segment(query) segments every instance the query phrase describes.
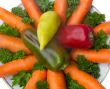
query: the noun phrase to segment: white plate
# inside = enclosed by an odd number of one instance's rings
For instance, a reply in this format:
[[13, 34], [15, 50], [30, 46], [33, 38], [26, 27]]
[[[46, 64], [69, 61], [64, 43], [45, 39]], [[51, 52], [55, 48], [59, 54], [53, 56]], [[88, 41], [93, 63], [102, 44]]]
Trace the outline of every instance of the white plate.
[[[101, 70], [100, 74], [101, 74], [100, 78], [98, 80], [102, 83], [106, 76], [109, 70], [110, 66], [109, 64], [101, 64], [99, 65]], [[11, 77], [13, 76], [9, 76], [9, 77], [4, 78], [5, 82], [13, 89], [22, 89], [18, 86], [16, 86], [12, 88], [11, 86], [12, 84]], [[93, 9], [97, 11], [95, 8]]]

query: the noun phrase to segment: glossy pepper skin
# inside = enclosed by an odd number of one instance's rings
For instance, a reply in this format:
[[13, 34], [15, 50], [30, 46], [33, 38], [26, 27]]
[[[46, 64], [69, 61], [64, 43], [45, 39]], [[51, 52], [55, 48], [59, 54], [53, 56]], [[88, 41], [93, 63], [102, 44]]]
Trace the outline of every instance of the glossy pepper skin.
[[57, 71], [62, 70], [64, 70], [69, 64], [69, 59], [68, 61], [69, 57], [68, 54], [63, 47], [58, 44], [59, 43], [53, 42], [49, 43], [49, 44], [46, 48], [41, 51], [39, 45], [38, 41], [37, 40], [36, 33], [33, 33], [35, 32], [29, 30], [25, 30], [22, 35], [22, 38], [25, 44], [33, 53], [37, 58], [39, 61], [41, 63], [47, 67], [49, 69]]
[[41, 16], [38, 24], [37, 33], [38, 39], [40, 46], [40, 50], [43, 50], [53, 38], [59, 29], [58, 29], [60, 25], [60, 18], [56, 12], [54, 11], [50, 11], [46, 12]]
[[93, 31], [92, 27], [82, 24], [80, 25], [69, 25], [62, 28], [61, 29], [58, 35], [58, 39], [60, 43], [64, 46], [68, 48], [88, 48], [92, 47], [94, 39], [93, 41], [94, 37], [93, 34], [92, 30]]

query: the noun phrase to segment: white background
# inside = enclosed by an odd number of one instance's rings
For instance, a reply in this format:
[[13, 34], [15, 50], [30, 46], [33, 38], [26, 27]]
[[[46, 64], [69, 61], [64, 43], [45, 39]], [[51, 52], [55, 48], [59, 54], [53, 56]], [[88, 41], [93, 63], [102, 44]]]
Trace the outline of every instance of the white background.
[[[106, 20], [109, 21], [110, 21], [110, 0], [94, 0], [93, 3], [94, 6], [100, 11], [102, 11], [100, 12], [106, 14]], [[2, 7], [8, 10], [12, 9], [11, 8], [20, 4], [21, 0], [0, 0], [0, 7]], [[110, 72], [109, 72], [105, 80], [102, 84], [107, 88], [105, 89], [110, 89]], [[2, 78], [1, 80], [0, 78], [0, 89], [10, 89], [8, 85], [6, 84], [5, 83]]]

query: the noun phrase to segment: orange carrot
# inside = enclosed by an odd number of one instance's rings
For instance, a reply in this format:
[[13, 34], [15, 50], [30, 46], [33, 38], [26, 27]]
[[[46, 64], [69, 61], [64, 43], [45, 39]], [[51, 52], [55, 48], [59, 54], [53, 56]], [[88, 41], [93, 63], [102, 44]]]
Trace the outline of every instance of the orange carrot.
[[110, 34], [110, 21], [108, 22], [106, 22], [99, 25], [94, 28], [94, 33], [97, 34], [97, 32], [100, 32], [98, 31], [103, 30], [105, 33]]
[[92, 1], [94, 0], [80, 0], [80, 4], [79, 5], [75, 11], [73, 11], [72, 15], [69, 20], [68, 23], [68, 25], [74, 25], [81, 24], [81, 23], [86, 15], [89, 11], [92, 5]]
[[54, 10], [57, 12], [61, 19], [63, 24], [65, 23], [67, 18], [66, 17], [67, 5], [67, 0], [55, 0], [54, 5]]
[[31, 70], [34, 65], [37, 61], [37, 59], [33, 56], [30, 55], [30, 56], [25, 57], [24, 59], [20, 59], [16, 60], [10, 62], [0, 66], [0, 78], [3, 77], [10, 75], [16, 74], [17, 73], [21, 71], [26, 71]]
[[24, 31], [25, 29], [32, 28], [32, 26], [27, 24], [25, 24], [22, 22], [22, 18], [21, 18], [18, 16], [17, 16], [10, 12], [6, 10], [1, 7], [0, 8], [0, 19], [4, 21], [6, 23], [14, 28], [15, 28], [20, 32]]
[[35, 21], [35, 27], [37, 28], [38, 23], [41, 15], [42, 14], [36, 2], [34, 1], [36, 0], [21, 0], [23, 5], [24, 5], [25, 8], [30, 17]]
[[30, 50], [26, 47], [21, 39], [9, 36], [0, 34], [0, 48], [3, 48], [11, 50], [13, 52], [19, 51], [20, 50], [24, 50], [27, 54], [31, 54]]
[[38, 81], [42, 81], [46, 80], [47, 74], [46, 70], [37, 70], [33, 72], [32, 76], [28, 82], [25, 88], [26, 89], [38, 89], [36, 88], [36, 84]]
[[65, 69], [65, 73], [69, 73], [72, 79], [75, 80], [81, 85], [87, 89], [105, 89], [97, 80], [88, 74], [83, 71], [79, 70], [76, 65], [75, 63], [74, 63], [70, 65]]
[[110, 56], [109, 58], [110, 54], [110, 49], [101, 49], [97, 51], [95, 50], [79, 49], [75, 49], [77, 50], [73, 50], [72, 53], [72, 57], [75, 61], [77, 59], [75, 58], [79, 55], [84, 55], [87, 59], [89, 61], [97, 63], [110, 63]]
[[63, 72], [57, 72], [49, 70], [48, 69], [47, 76], [47, 81], [49, 85], [49, 89], [66, 89], [66, 85], [64, 76]]

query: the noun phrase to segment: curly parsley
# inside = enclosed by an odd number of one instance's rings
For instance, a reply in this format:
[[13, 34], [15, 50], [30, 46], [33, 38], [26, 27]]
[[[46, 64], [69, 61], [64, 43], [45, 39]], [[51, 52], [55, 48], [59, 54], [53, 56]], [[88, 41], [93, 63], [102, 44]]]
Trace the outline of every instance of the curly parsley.
[[79, 55], [77, 58], [78, 67], [79, 69], [84, 71], [88, 73], [94, 77], [95, 78], [99, 78], [100, 76], [100, 69], [98, 64], [97, 63], [93, 63], [88, 61], [87, 60], [83, 55]]
[[67, 89], [86, 89], [84, 87], [80, 85], [74, 80], [72, 80], [69, 74], [65, 74], [67, 75], [64, 77], [66, 77], [66, 81]]

